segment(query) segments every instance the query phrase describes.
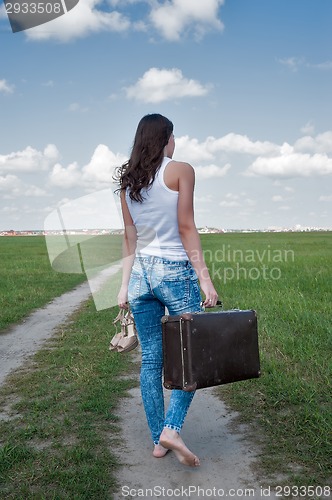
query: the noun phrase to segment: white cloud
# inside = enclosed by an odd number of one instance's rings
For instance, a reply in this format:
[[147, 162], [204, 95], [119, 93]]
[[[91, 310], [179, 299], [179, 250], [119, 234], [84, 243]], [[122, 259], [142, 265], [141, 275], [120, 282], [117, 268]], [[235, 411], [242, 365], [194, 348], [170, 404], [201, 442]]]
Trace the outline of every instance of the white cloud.
[[309, 121], [301, 128], [301, 132], [306, 135], [308, 135], [313, 134], [315, 129], [314, 130], [314, 125]]
[[272, 196], [272, 201], [275, 202], [279, 202], [283, 201], [283, 197], [280, 195], [276, 195]]
[[14, 175], [9, 174], [4, 176], [0, 176], [0, 191], [10, 192], [18, 190], [20, 183], [20, 181], [18, 177]]
[[56, 161], [60, 156], [59, 152], [57, 148], [54, 144], [49, 144], [45, 147], [44, 152], [44, 157], [50, 161]]
[[55, 145], [49, 144], [42, 152], [35, 149], [28, 145], [23, 151], [14, 152], [6, 155], [0, 155], [0, 172], [34, 172], [47, 170], [59, 157], [59, 153]]
[[7, 214], [13, 214], [19, 212], [19, 208], [18, 207], [8, 206], [3, 206], [5, 207], [0, 207], [0, 213]]
[[105, 145], [100, 144], [96, 148], [90, 161], [85, 167], [84, 165], [82, 172], [84, 177], [82, 177], [84, 185], [90, 186], [92, 182], [94, 187], [98, 188], [109, 187], [113, 180], [114, 169], [124, 163], [128, 158], [119, 153], [115, 154]]
[[79, 166], [76, 162], [74, 162], [65, 167], [58, 163], [54, 166], [50, 175], [50, 180], [53, 185], [64, 189], [68, 189], [79, 185], [81, 180], [81, 174]]
[[42, 197], [49, 196], [49, 193], [43, 189], [35, 185], [27, 185], [22, 191], [22, 195], [28, 197]]
[[252, 209], [257, 203], [256, 201], [250, 198], [246, 198], [246, 193], [235, 194], [233, 193], [227, 193], [223, 200], [222, 199], [219, 203], [220, 206], [226, 208], [241, 207], [245, 210], [238, 213], [246, 217], [252, 210]]
[[249, 198], [247, 198], [244, 200], [246, 205], [251, 207], [256, 206], [257, 202], [256, 201]]
[[238, 207], [242, 205], [237, 201], [231, 200], [230, 200], [222, 200], [219, 204], [220, 206], [225, 207]]
[[112, 184], [113, 180], [114, 169], [126, 161], [128, 158], [120, 154], [114, 154], [107, 146], [100, 144], [96, 148], [89, 163], [81, 168], [76, 161], [65, 167], [58, 163], [54, 166], [50, 176], [50, 181], [52, 185], [65, 189], [69, 189], [73, 187], [82, 187], [89, 190], [107, 188]]
[[319, 201], [322, 202], [332, 202], [332, 195], [323, 195], [319, 197]]
[[83, 113], [88, 111], [90, 109], [87, 107], [85, 107], [80, 104], [76, 102], [69, 104], [69, 111], [74, 112], [83, 112]]
[[293, 153], [294, 151], [294, 147], [286, 142], [284, 142], [280, 147], [280, 154], [283, 155], [289, 155]]
[[310, 64], [307, 66], [321, 70], [331, 70], [332, 68], [332, 61], [326, 61], [322, 63], [312, 64]]
[[196, 167], [195, 168], [196, 177], [199, 179], [204, 179], [215, 178], [224, 177], [227, 173], [231, 166], [229, 163], [222, 167], [212, 164], [204, 166], [200, 166]]
[[185, 161], [191, 163], [199, 163], [203, 161], [209, 161], [213, 160], [215, 155], [211, 152], [208, 149], [206, 141], [201, 143], [195, 138], [191, 138], [187, 135], [179, 137], [176, 137], [176, 153], [175, 153], [177, 161]]
[[296, 72], [301, 67], [316, 69], [320, 70], [324, 70], [324, 71], [332, 69], [332, 61], [328, 60], [321, 63], [313, 63], [307, 62], [305, 58], [303, 57], [287, 57], [289, 58], [280, 59], [276, 60], [281, 64], [288, 67], [291, 71]]
[[229, 200], [237, 200], [241, 197], [237, 194], [231, 193], [227, 193], [225, 197]]
[[200, 203], [212, 203], [213, 201], [213, 195], [209, 193], [208, 194], [201, 196], [195, 196], [195, 202]]
[[12, 93], [13, 93], [14, 89], [14, 85], [9, 84], [5, 79], [1, 79], [0, 82], [0, 93], [2, 92], [7, 94]]
[[296, 141], [294, 145], [294, 150], [301, 152], [306, 152], [304, 151], [315, 153], [332, 153], [332, 131], [326, 131], [326, 132], [319, 134], [315, 138], [308, 135], [301, 138]]
[[224, 0], [171, 0], [162, 4], [156, 3], [150, 14], [150, 19], [155, 28], [169, 41], [178, 41], [188, 29], [193, 29], [195, 34], [196, 38], [200, 39], [209, 29], [223, 30], [224, 26], [218, 17], [218, 10], [220, 6], [224, 4]]
[[43, 189], [35, 185], [25, 185], [22, 181], [17, 175], [8, 174], [4, 176], [0, 176], [0, 191], [2, 191], [2, 199], [16, 199], [24, 197], [40, 197], [49, 196], [49, 194]]
[[241, 207], [245, 208], [246, 212], [240, 212], [247, 215], [257, 203], [256, 201], [250, 198], [247, 198], [245, 192], [241, 192], [240, 194], [228, 193], [226, 194], [224, 198], [219, 204], [220, 206], [228, 208], [237, 207]]
[[286, 153], [276, 157], [259, 157], [251, 164], [246, 173], [249, 175], [259, 175], [271, 177], [283, 177], [287, 178], [294, 177], [299, 177], [318, 176], [332, 174], [332, 159], [326, 155], [320, 154], [315, 154], [311, 156], [309, 154], [291, 153]]
[[279, 59], [278, 58], [278, 62], [283, 65], [289, 68], [291, 71], [296, 72], [300, 66], [301, 66], [305, 63], [305, 59], [302, 57], [287, 57], [289, 58]]
[[263, 155], [269, 155], [278, 153], [282, 150], [292, 148], [288, 145], [279, 146], [273, 143], [266, 141], [251, 141], [247, 136], [233, 133], [230, 133], [220, 138], [217, 138], [209, 136], [205, 141], [201, 142], [194, 138], [189, 138], [189, 136], [176, 137], [176, 159], [195, 163], [203, 161], [213, 161], [218, 153], [227, 153], [248, 154], [256, 156]]
[[26, 31], [26, 36], [31, 39], [36, 40], [43, 40], [53, 38], [65, 42], [77, 38], [84, 37], [90, 34], [103, 31], [118, 32], [123, 32], [128, 30], [131, 24], [127, 17], [116, 11], [109, 12], [98, 9], [99, 4], [103, 4], [101, 0], [80, 0], [78, 4], [71, 10], [64, 15], [49, 22]]
[[208, 85], [203, 85], [197, 81], [192, 79], [188, 79], [184, 77], [180, 69], [175, 68], [169, 69], [150, 68], [135, 84], [124, 89], [128, 99], [134, 99], [148, 103], [158, 103], [163, 101], [185, 97], [203, 96], [207, 94], [210, 88]]
[[53, 80], [49, 80], [46, 82], [42, 83], [42, 86], [47, 87], [54, 87], [55, 84]]
[[[313, 138], [309, 136], [304, 137], [295, 142], [294, 146], [286, 142], [280, 145], [267, 141], [253, 141], [245, 135], [230, 133], [220, 138], [210, 137], [201, 142], [194, 138], [187, 136], [176, 138], [175, 158], [178, 160], [187, 161], [195, 165], [207, 163], [214, 166], [221, 162], [225, 163], [225, 155], [232, 154], [249, 154], [257, 157], [243, 174], [248, 175], [256, 175], [283, 178], [327, 175], [332, 173], [332, 159], [326, 154], [332, 151], [332, 131], [327, 131]], [[200, 176], [213, 177], [213, 169], [210, 169], [211, 175], [208, 174], [209, 170], [204, 171], [198, 170]], [[287, 185], [284, 190], [290, 193], [295, 190]], [[309, 155], [306, 151], [313, 153]]]
[[[224, 26], [218, 16], [219, 7], [224, 4], [224, 0], [174, 0], [170, 0], [162, 4], [153, 0], [109, 0], [105, 3], [101, 0], [81, 0], [74, 8], [65, 14], [43, 25], [35, 27], [25, 32], [26, 36], [32, 40], [44, 40], [53, 38], [62, 42], [66, 42], [95, 33], [104, 32], [111, 32], [122, 33], [132, 31], [146, 32], [150, 36], [156, 34], [170, 41], [176, 41], [189, 32], [193, 33], [196, 39], [200, 39], [210, 30], [222, 31]], [[139, 2], [144, 3], [150, 9], [148, 14], [141, 18], [137, 18], [137, 10], [133, 5]]]
[[247, 136], [233, 133], [229, 133], [221, 138], [217, 139], [213, 137], [207, 137], [208, 148], [211, 152], [222, 151], [228, 152], [243, 153], [254, 155], [258, 155], [274, 153], [278, 151], [279, 147], [273, 143], [266, 141], [263, 142], [259, 141], [252, 142]]

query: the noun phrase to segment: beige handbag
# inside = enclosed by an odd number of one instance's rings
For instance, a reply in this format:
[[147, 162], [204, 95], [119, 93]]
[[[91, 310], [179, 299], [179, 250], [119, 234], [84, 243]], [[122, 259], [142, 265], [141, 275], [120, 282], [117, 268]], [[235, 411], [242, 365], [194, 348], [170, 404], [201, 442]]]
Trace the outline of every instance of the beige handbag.
[[128, 352], [134, 349], [138, 346], [138, 338], [135, 324], [133, 316], [129, 306], [127, 310], [121, 308], [118, 314], [113, 323], [115, 326], [120, 321], [120, 332], [117, 332], [113, 337], [110, 343], [109, 348], [110, 351], [116, 351], [120, 353]]

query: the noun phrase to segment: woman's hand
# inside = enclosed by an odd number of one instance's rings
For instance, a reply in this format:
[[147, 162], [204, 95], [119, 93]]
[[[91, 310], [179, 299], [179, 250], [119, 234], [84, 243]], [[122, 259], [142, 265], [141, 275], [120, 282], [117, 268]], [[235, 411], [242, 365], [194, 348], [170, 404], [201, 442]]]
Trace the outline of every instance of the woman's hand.
[[205, 298], [203, 305], [205, 307], [215, 307], [217, 303], [218, 297], [218, 293], [217, 293], [211, 280], [204, 280], [200, 283], [203, 294], [204, 292]]
[[118, 297], [118, 306], [123, 309], [128, 309], [128, 287], [123, 285], [122, 285], [119, 292]]

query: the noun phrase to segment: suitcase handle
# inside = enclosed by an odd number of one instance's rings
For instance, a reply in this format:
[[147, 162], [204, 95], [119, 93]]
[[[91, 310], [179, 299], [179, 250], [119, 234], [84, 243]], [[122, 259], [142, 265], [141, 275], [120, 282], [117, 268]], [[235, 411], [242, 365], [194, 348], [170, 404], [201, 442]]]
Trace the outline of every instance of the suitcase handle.
[[[216, 304], [217, 305], [213, 307], [215, 307], [220, 306], [218, 307], [223, 307], [223, 302], [219, 300], [217, 300]], [[205, 311], [205, 306], [203, 304], [203, 300], [200, 304], [201, 309], [204, 311]]]

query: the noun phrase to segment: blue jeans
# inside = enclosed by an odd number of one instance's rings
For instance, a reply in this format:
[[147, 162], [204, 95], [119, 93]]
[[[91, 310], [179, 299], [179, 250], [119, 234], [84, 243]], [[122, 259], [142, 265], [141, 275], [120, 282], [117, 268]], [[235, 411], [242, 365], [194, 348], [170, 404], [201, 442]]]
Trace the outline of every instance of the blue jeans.
[[148, 423], [154, 444], [158, 444], [160, 435], [164, 427], [180, 432], [186, 415], [194, 395], [194, 391], [190, 392], [179, 390], [172, 390], [169, 406], [165, 415], [162, 379], [163, 355], [161, 318], [165, 313], [165, 305], [170, 315], [176, 315], [185, 312], [197, 312], [201, 310], [201, 296], [197, 276], [189, 261], [171, 261], [158, 257], [148, 256], [146, 257], [136, 257], [132, 269], [128, 291], [128, 298], [134, 317], [142, 351], [142, 361], [140, 377], [141, 394]]

